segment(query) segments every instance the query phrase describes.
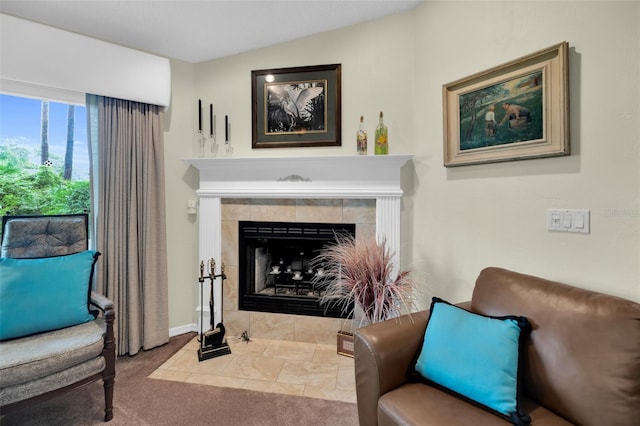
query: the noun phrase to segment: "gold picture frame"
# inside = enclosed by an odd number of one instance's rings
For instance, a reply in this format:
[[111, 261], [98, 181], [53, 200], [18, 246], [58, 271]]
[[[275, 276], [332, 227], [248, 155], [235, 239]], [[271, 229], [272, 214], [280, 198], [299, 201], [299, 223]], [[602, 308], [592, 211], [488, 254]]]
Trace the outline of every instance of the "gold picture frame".
[[566, 155], [570, 155], [568, 43], [563, 42], [553, 46], [459, 80], [443, 85], [444, 153], [444, 166], [448, 167]]
[[337, 354], [352, 357], [354, 356], [354, 338], [353, 334], [345, 331], [337, 331]]

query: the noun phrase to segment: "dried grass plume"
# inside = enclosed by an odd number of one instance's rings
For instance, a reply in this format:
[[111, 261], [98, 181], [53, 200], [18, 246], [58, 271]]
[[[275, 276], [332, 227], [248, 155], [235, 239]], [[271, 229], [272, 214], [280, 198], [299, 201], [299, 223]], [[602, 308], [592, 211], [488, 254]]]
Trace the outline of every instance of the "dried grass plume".
[[393, 255], [384, 239], [379, 244], [373, 237], [356, 240], [352, 235], [337, 235], [335, 244], [326, 246], [313, 261], [314, 268], [324, 268], [324, 274], [315, 276], [315, 285], [326, 290], [320, 300], [321, 304], [339, 305], [347, 314], [354, 315], [354, 310], [361, 309], [362, 315], [360, 326], [371, 324], [393, 318], [412, 311], [413, 304], [412, 300], [415, 284], [410, 271], [401, 271], [394, 275]]

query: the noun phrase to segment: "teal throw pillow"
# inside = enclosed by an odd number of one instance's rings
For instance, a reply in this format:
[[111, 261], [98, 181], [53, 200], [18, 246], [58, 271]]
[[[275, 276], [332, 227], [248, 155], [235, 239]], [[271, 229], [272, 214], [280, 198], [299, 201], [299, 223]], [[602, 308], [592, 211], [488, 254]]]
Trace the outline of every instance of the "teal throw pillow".
[[84, 323], [94, 319], [89, 309], [90, 286], [94, 265], [100, 253], [93, 251], [85, 251], [75, 254], [53, 257], [29, 259], [7, 258], [0, 258], [0, 340], [10, 339]]
[[519, 393], [520, 350], [523, 339], [531, 328], [527, 318], [517, 316], [491, 317], [476, 314], [450, 304], [438, 298], [433, 298], [429, 320], [426, 328], [423, 345], [415, 366], [416, 371], [422, 376], [432, 382], [467, 398], [507, 418], [515, 425], [529, 424], [530, 418], [520, 411], [518, 399]]

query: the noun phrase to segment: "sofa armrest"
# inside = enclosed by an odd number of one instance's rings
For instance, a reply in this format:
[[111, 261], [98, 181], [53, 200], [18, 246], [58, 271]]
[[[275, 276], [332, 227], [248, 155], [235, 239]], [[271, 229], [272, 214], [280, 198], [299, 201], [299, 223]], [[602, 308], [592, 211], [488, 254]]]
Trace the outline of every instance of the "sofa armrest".
[[91, 306], [97, 308], [100, 312], [93, 310], [92, 312], [96, 317], [102, 311], [102, 316], [107, 323], [107, 325], [112, 327], [115, 319], [114, 303], [109, 299], [103, 295], [94, 291], [91, 291], [89, 300]]
[[422, 311], [368, 326], [354, 331], [354, 353], [357, 400], [359, 419], [360, 425], [377, 426], [377, 411], [378, 399], [385, 393], [406, 383], [409, 370], [421, 347], [428, 318], [429, 311]]
[[113, 310], [113, 302], [109, 299], [103, 295], [93, 291], [91, 291], [90, 298], [90, 303], [105, 313], [110, 310]]

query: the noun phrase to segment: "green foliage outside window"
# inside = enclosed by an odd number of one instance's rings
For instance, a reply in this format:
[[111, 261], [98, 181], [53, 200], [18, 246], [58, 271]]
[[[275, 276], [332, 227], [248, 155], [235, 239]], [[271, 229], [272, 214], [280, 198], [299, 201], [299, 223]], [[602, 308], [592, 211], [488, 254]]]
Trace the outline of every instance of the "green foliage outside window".
[[88, 154], [86, 142], [86, 111], [84, 107], [42, 99], [36, 99], [4, 94], [0, 94], [0, 216], [11, 215], [45, 215], [82, 213], [90, 211], [91, 197], [88, 166]]
[[53, 161], [54, 165], [50, 167], [36, 164], [29, 160], [29, 152], [26, 148], [13, 144], [0, 144], [0, 217], [9, 214], [15, 215], [32, 214], [58, 214], [81, 213], [90, 210], [90, 188], [88, 180], [79, 180], [73, 181], [64, 179], [64, 161]]

